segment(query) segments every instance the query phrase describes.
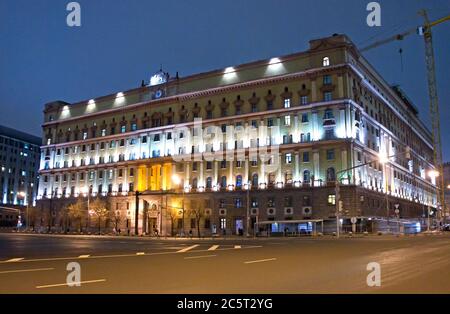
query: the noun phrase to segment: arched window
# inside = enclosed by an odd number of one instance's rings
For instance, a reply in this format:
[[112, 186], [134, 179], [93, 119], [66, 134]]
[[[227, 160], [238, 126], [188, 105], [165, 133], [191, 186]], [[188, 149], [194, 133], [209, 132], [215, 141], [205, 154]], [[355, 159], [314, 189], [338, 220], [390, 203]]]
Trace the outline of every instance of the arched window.
[[327, 181], [330, 182], [334, 182], [336, 179], [335, 173], [335, 169], [332, 167], [331, 167], [327, 169]]
[[236, 178], [236, 188], [241, 188], [242, 186], [242, 176], [240, 175], [239, 174]]
[[212, 187], [212, 179], [211, 177], [207, 177], [206, 182], [206, 187], [207, 189], [211, 189]]
[[325, 67], [330, 65], [330, 61], [329, 57], [324, 57], [323, 60], [323, 66]]
[[227, 187], [227, 180], [226, 176], [222, 176], [220, 181], [220, 185], [222, 189], [228, 188]]
[[303, 179], [304, 183], [310, 183], [310, 172], [309, 170], [305, 170], [303, 173]]
[[254, 173], [256, 174], [253, 174], [252, 179], [252, 187], [257, 188], [258, 186], [258, 174]]
[[198, 179], [197, 178], [193, 178], [192, 183], [192, 188], [197, 189], [198, 185]]

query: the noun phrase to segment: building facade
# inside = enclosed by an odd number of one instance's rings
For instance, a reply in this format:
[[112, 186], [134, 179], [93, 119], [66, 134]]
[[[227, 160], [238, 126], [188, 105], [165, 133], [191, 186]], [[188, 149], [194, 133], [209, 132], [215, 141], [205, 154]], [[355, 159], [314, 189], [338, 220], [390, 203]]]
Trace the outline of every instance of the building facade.
[[16, 130], [2, 126], [0, 126], [0, 186], [1, 194], [0, 219], [0, 226], [16, 226], [20, 215], [19, 209], [27, 205], [34, 206], [38, 191], [38, 174], [40, 162], [40, 146], [43, 144], [41, 138]]
[[[40, 166], [39, 207], [53, 216], [52, 227], [57, 228], [68, 205], [80, 200], [100, 198], [106, 202], [116, 229], [134, 234], [137, 221], [138, 232], [172, 234], [199, 230], [203, 234], [237, 234], [280, 231], [311, 232], [320, 223], [333, 223], [338, 208], [343, 229], [347, 226], [351, 217], [356, 217], [360, 230], [371, 230], [374, 220], [405, 219], [423, 219], [426, 206], [436, 206], [436, 179], [427, 175], [432, 169], [432, 135], [419, 119], [417, 110], [398, 87], [391, 87], [360, 54], [353, 43], [344, 34], [330, 37], [311, 41], [308, 51], [180, 78], [161, 71], [151, 77], [149, 84], [136, 89], [72, 104], [61, 101], [52, 102], [45, 106]], [[91, 221], [86, 203], [86, 221]]]

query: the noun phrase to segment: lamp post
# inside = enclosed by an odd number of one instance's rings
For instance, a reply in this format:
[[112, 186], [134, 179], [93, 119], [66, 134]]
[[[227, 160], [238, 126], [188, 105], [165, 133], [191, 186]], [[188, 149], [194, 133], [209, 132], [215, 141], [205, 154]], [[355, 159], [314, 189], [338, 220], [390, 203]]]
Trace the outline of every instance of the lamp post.
[[[184, 238], [185, 232], [185, 204], [184, 206], [185, 191], [184, 186], [181, 186], [182, 192], [182, 231], [181, 230], [182, 234], [181, 234]], [[172, 180], [175, 185], [180, 186], [182, 182], [181, 177], [175, 174], [172, 176]]]
[[390, 229], [389, 224], [390, 211], [389, 206], [388, 190], [387, 171], [387, 163], [389, 162], [389, 158], [385, 155], [384, 154], [380, 154], [379, 157], [379, 162], [383, 164], [384, 180], [385, 198], [386, 196], [385, 202], [386, 200], [386, 210], [387, 228], [388, 233]]
[[250, 235], [249, 231], [250, 223], [250, 195], [251, 183], [252, 182], [248, 181], [246, 187], [246, 191], [247, 207], [246, 226], [246, 236], [249, 237]]

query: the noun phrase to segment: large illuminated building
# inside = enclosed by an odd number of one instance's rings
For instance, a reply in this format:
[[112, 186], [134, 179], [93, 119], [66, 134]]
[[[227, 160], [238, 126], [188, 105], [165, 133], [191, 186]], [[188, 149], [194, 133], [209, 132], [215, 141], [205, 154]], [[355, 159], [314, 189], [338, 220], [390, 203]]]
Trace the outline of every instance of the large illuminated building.
[[[138, 203], [138, 233], [151, 233], [156, 229], [162, 234], [187, 232], [192, 229], [195, 236], [199, 226], [203, 235], [260, 232], [294, 231], [301, 232], [319, 231], [323, 222], [326, 230], [336, 224], [336, 210], [340, 208], [339, 217], [343, 229], [347, 228], [351, 217], [357, 217], [358, 230], [373, 230], [375, 220], [378, 225], [397, 216], [403, 220], [420, 221], [427, 206], [436, 206], [435, 179], [433, 175], [431, 134], [419, 119], [417, 110], [400, 88], [390, 86], [361, 55], [351, 41], [344, 34], [310, 41], [310, 50], [294, 54], [225, 68], [182, 78], [161, 71], [152, 76], [148, 84], [139, 88], [72, 104], [60, 100], [47, 104], [44, 111], [43, 142], [40, 169], [39, 206], [53, 214], [55, 229], [63, 208], [79, 199], [85, 200], [100, 197], [107, 201], [111, 214], [121, 217], [117, 230], [134, 233], [136, 217], [136, 198]], [[336, 179], [340, 182], [337, 196], [340, 206], [336, 206]], [[143, 192], [137, 198], [135, 191]]]

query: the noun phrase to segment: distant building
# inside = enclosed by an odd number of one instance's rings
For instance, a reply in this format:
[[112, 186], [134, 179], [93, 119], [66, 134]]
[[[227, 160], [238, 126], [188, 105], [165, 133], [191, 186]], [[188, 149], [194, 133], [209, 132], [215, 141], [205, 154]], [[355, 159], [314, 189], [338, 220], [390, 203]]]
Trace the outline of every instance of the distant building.
[[[374, 221], [395, 222], [397, 218], [423, 223], [425, 207], [437, 207], [435, 178], [431, 177], [433, 149], [431, 133], [419, 118], [417, 109], [399, 87], [391, 87], [358, 51], [355, 45], [343, 34], [311, 41], [307, 51], [230, 67], [182, 78], [161, 71], [152, 76], [147, 86], [71, 104], [61, 101], [45, 104], [38, 207], [52, 217], [51, 227], [60, 228], [67, 216], [66, 207], [78, 200], [86, 205], [85, 221], [91, 221], [87, 203], [94, 198], [101, 198], [120, 221], [115, 229], [151, 233], [158, 229], [160, 235], [200, 229], [205, 234], [238, 234], [258, 232], [309, 231], [317, 224], [323, 222], [332, 228], [336, 228], [336, 204], [342, 204], [340, 219], [343, 229], [352, 230], [351, 221], [357, 219], [360, 230], [374, 230]], [[335, 182], [340, 181], [339, 195], [335, 194]], [[198, 119], [202, 119], [202, 126], [197, 128]], [[143, 193], [136, 198], [135, 191]]]
[[37, 196], [38, 184], [38, 171], [39, 167], [41, 138], [13, 129], [4, 126], [0, 126], [0, 188], [1, 194], [0, 202], [5, 207], [18, 205], [21, 206], [33, 205]]
[[450, 162], [446, 162], [448, 163], [444, 163], [443, 170], [444, 174], [444, 186], [443, 186], [445, 193], [445, 202], [447, 210], [450, 209]]

